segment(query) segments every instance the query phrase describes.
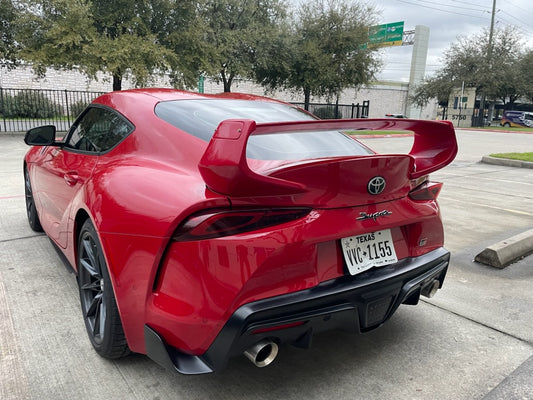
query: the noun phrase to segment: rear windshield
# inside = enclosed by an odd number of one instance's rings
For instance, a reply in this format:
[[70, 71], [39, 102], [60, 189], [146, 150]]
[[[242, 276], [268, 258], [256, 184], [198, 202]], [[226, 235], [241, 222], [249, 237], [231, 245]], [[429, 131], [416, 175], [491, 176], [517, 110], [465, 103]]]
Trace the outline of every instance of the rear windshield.
[[[297, 108], [286, 104], [273, 102], [250, 100], [216, 99], [188, 99], [162, 102], [156, 106], [155, 112], [158, 117], [176, 127], [205, 141], [209, 141], [220, 122], [227, 119], [250, 119], [260, 123], [305, 120], [313, 120], [313, 117]], [[249, 139], [247, 149], [247, 158], [265, 160], [288, 160], [370, 154], [368, 150], [357, 142], [338, 131], [312, 131], [304, 132], [258, 135], [252, 135]]]

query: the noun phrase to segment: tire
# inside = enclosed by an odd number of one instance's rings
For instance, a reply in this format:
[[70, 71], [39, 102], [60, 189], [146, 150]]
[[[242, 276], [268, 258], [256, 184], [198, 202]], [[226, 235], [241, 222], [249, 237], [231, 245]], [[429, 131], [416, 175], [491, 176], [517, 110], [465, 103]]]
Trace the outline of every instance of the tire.
[[506, 124], [505, 122], [503, 126], [509, 128], [511, 126], [510, 123], [506, 122]]
[[32, 230], [36, 232], [41, 232], [43, 231], [35, 205], [33, 194], [32, 187], [27, 167], [24, 167], [25, 194], [26, 207], [28, 222]]
[[95, 229], [91, 221], [87, 220], [83, 225], [79, 235], [77, 260], [78, 272], [78, 281], [82, 313], [90, 341], [96, 352], [103, 357], [112, 359], [124, 357], [130, 353], [124, 333], [109, 274], [102, 248]]

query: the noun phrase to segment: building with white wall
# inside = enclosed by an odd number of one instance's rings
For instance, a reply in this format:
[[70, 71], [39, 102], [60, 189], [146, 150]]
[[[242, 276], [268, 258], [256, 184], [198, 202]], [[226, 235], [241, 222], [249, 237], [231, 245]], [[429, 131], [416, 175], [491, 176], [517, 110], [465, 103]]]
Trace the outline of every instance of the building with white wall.
[[[89, 79], [83, 74], [76, 70], [68, 71], [48, 70], [44, 78], [36, 77], [30, 65], [23, 65], [11, 70], [0, 64], [0, 87], [14, 89], [44, 89], [106, 92], [112, 90], [112, 81], [111, 76], [101, 73], [98, 74], [96, 79]], [[368, 100], [370, 104], [369, 118], [381, 118], [388, 114], [406, 114], [409, 110], [412, 118], [427, 119], [435, 119], [437, 115], [437, 102], [429, 104], [422, 109], [408, 110], [408, 98], [409, 84], [398, 82], [376, 82], [362, 88], [344, 90], [339, 97], [339, 104], [356, 104]], [[303, 94], [286, 91], [266, 92], [264, 88], [250, 81], [242, 80], [235, 80], [231, 91], [261, 95], [265, 95], [289, 102], [303, 102]], [[223, 91], [223, 85], [211, 80], [204, 80], [204, 93], [218, 93]], [[148, 86], [155, 87], [171, 87], [168, 77], [162, 76], [154, 76]], [[134, 82], [127, 77], [123, 81], [123, 89], [134, 88]], [[311, 98], [312, 103], [326, 103], [329, 99], [321, 98]]]

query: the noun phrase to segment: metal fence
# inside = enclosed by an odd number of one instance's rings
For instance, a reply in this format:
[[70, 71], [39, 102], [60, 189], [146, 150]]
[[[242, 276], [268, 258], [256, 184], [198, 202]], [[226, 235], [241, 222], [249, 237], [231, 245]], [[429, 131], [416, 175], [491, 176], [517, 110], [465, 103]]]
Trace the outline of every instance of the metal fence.
[[[22, 89], [0, 88], [0, 132], [24, 132], [34, 127], [45, 125], [55, 125], [58, 131], [67, 131], [78, 115], [97, 97], [104, 92], [32, 89]], [[339, 104], [313, 103], [309, 104], [309, 111], [322, 119], [361, 118], [368, 118], [369, 102], [364, 100], [363, 104]], [[303, 108], [305, 103], [292, 103]]]
[[[351, 105], [343, 104], [314, 103], [310, 103], [308, 111], [309, 111], [321, 119], [340, 119], [367, 118], [369, 113], [369, 101], [367, 100], [361, 104], [357, 103], [357, 104], [352, 103]], [[305, 104], [303, 103], [291, 103], [304, 109]]]
[[444, 119], [451, 121], [455, 127], [464, 128], [473, 127], [477, 127], [490, 126], [491, 124], [487, 117], [482, 114], [479, 109], [470, 108], [456, 109], [449, 108], [444, 116]]
[[0, 88], [0, 114], [1, 118], [0, 127], [0, 132], [24, 132], [33, 127], [45, 125], [55, 125], [59, 131], [67, 131], [74, 120], [85, 108], [92, 100], [104, 92], [74, 91], [60, 90], [16, 89], [4, 88]]

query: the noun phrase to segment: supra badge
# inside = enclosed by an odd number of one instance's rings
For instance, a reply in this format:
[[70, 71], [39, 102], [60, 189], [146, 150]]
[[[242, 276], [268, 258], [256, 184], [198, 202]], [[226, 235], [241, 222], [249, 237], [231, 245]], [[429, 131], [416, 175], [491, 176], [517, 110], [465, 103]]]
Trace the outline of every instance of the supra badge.
[[387, 210], [382, 210], [384, 211], [379, 211], [374, 213], [368, 214], [365, 212], [360, 212], [360, 216], [355, 219], [357, 220], [362, 220], [373, 219], [375, 222], [378, 217], [387, 216], [392, 214], [393, 213]]

